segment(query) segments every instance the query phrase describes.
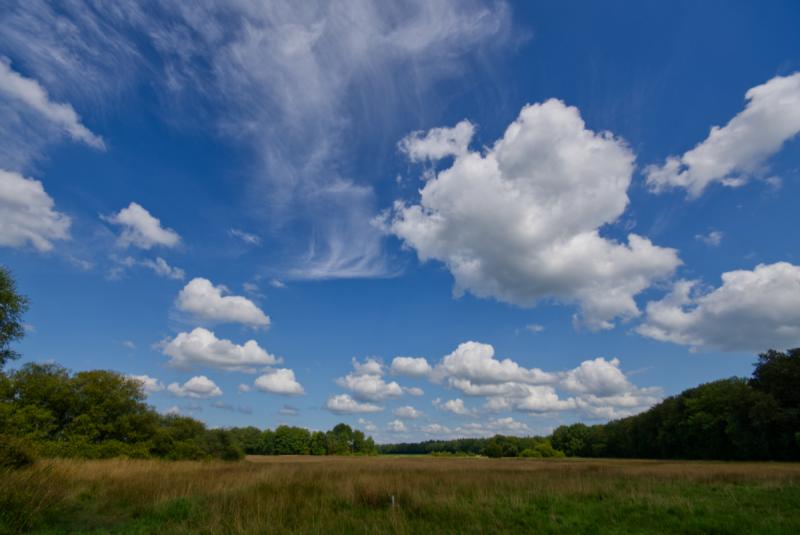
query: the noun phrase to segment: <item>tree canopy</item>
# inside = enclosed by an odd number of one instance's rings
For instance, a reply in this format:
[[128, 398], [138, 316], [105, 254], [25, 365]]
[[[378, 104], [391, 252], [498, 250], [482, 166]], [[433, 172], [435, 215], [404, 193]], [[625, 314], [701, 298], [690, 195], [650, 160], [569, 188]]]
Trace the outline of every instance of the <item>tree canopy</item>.
[[22, 316], [28, 308], [28, 298], [17, 292], [15, 281], [6, 267], [0, 266], [0, 371], [8, 361], [18, 358], [19, 354], [11, 348], [11, 343], [19, 340], [24, 336], [25, 328], [22, 322]]

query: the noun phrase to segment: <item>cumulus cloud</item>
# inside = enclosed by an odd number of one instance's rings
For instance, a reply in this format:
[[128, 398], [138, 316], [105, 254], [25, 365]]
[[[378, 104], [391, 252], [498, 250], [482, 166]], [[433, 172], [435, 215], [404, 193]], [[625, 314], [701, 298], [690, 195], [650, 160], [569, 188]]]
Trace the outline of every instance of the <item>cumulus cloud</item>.
[[718, 182], [729, 187], [741, 186], [754, 176], [763, 173], [766, 160], [781, 149], [784, 144], [800, 132], [800, 72], [787, 76], [776, 76], [763, 84], [749, 89], [745, 95], [747, 102], [746, 107], [723, 127], [714, 126], [706, 139], [681, 156], [670, 156], [662, 166], [652, 165], [645, 169], [648, 185], [655, 193], [679, 187], [687, 190], [689, 198], [698, 198], [711, 183]]
[[403, 357], [402, 356], [393, 358], [390, 369], [391, 373], [397, 375], [403, 375], [411, 377], [424, 377], [428, 375], [432, 369], [430, 365], [424, 357]]
[[468, 134], [439, 129], [428, 137], [415, 134], [400, 145], [413, 147], [414, 160], [424, 157], [434, 159], [450, 152], [454, 162], [426, 180], [417, 205], [397, 201], [385, 221], [386, 228], [416, 252], [421, 261], [436, 260], [443, 262], [454, 277], [456, 293], [468, 291], [479, 297], [490, 297], [521, 306], [532, 306], [544, 298], [577, 303], [581, 312], [575, 320], [592, 329], [612, 328], [614, 319], [636, 317], [639, 313], [634, 297], [657, 280], [669, 276], [680, 263], [676, 250], [656, 246], [644, 237], [630, 233], [625, 244], [600, 236], [600, 228], [617, 220], [626, 209], [635, 156], [624, 142], [607, 132], [596, 133], [587, 129], [577, 109], [554, 99], [525, 107], [499, 140], [484, 152], [461, 150], [461, 142], [442, 145], [435, 140], [452, 138], [462, 140]]
[[239, 384], [238, 388], [238, 392], [241, 393], [247, 393], [251, 391], [252, 389], [253, 388], [249, 385], [245, 384], [241, 383], [243, 384]]
[[399, 146], [400, 150], [406, 154], [410, 160], [416, 162], [428, 160], [434, 162], [450, 156], [461, 156], [466, 154], [476, 128], [469, 121], [463, 120], [451, 128], [441, 127], [432, 129], [427, 132], [419, 131], [412, 133], [400, 141]]
[[161, 381], [148, 375], [128, 375], [126, 377], [135, 381], [140, 384], [142, 389], [145, 394], [149, 394], [161, 391], [163, 391], [165, 387]]
[[402, 432], [406, 432], [407, 430], [405, 423], [399, 419], [395, 419], [387, 424], [387, 429], [391, 432], [399, 433]]
[[378, 375], [350, 373], [336, 380], [336, 384], [346, 389], [351, 391], [356, 398], [361, 400], [378, 401], [390, 398], [400, 397], [403, 393], [403, 389], [398, 383], [394, 381], [387, 383]]
[[609, 361], [601, 357], [591, 360], [584, 361], [576, 368], [567, 372], [561, 383], [565, 390], [575, 393], [591, 393], [597, 395], [612, 395], [626, 392], [630, 390], [632, 386], [620, 369], [620, 360], [615, 358]]
[[0, 245], [11, 247], [22, 247], [29, 244], [42, 253], [54, 249], [53, 241], [69, 239], [70, 218], [54, 209], [54, 201], [45, 191], [41, 182], [23, 176], [17, 173], [0, 169]]
[[304, 389], [295, 378], [295, 375], [292, 369], [281, 368], [270, 371], [262, 375], [255, 380], [255, 384], [256, 388], [262, 391], [272, 393], [286, 395], [300, 395], [304, 394]]
[[189, 313], [198, 318], [214, 322], [226, 322], [239, 323], [254, 327], [268, 327], [270, 323], [269, 317], [250, 300], [242, 296], [226, 295], [228, 289], [223, 286], [215, 286], [206, 278], [194, 278], [181, 290], [176, 300], [176, 305], [178, 309]]
[[433, 402], [436, 407], [443, 411], [462, 416], [469, 416], [473, 415], [473, 411], [472, 411], [466, 407], [463, 400], [459, 398], [443, 401], [437, 398]]
[[13, 70], [7, 58], [0, 57], [0, 92], [34, 111], [44, 120], [52, 124], [76, 141], [84, 143], [96, 149], [105, 150], [105, 145], [103, 139], [92, 132], [83, 125], [79, 116], [70, 104], [53, 102], [46, 91], [38, 81], [23, 76]]
[[700, 348], [708, 348], [734, 352], [754, 352], [772, 348], [794, 347], [800, 345], [800, 267], [786, 262], [760, 264], [752, 270], [739, 270], [722, 273], [722, 286], [703, 292], [698, 282], [683, 280], [675, 283], [671, 292], [661, 300], [647, 303], [645, 320], [636, 330], [639, 334], [658, 340]]
[[434, 370], [434, 378], [444, 378], [450, 381], [451, 385], [458, 384], [458, 380], [463, 380], [477, 384], [513, 382], [533, 384], [540, 384], [553, 382], [554, 376], [537, 368], [527, 369], [508, 358], [501, 360], [496, 359], [494, 349], [491, 345], [477, 342], [471, 341], [462, 343], [452, 352], [444, 357]]
[[394, 410], [394, 415], [399, 418], [408, 419], [416, 419], [422, 416], [424, 414], [412, 406], [403, 406]]
[[207, 367], [233, 371], [255, 372], [256, 367], [263, 366], [272, 366], [281, 360], [261, 348], [255, 340], [250, 340], [241, 345], [236, 344], [227, 339], [218, 339], [214, 333], [199, 326], [190, 332], [182, 332], [163, 346], [163, 353], [171, 357], [169, 364], [176, 367], [186, 369], [196, 367]]
[[123, 208], [118, 213], [100, 217], [110, 223], [121, 227], [122, 231], [118, 238], [117, 242], [120, 247], [134, 246], [143, 249], [148, 250], [156, 246], [171, 248], [176, 247], [180, 242], [180, 237], [174, 230], [162, 227], [160, 220], [154, 217], [144, 208], [135, 202], [131, 202], [127, 208]]
[[182, 385], [178, 383], [172, 383], [167, 387], [167, 391], [174, 395], [181, 397], [200, 398], [217, 397], [223, 395], [222, 391], [214, 382], [204, 375], [192, 377]]
[[326, 403], [326, 408], [335, 413], [340, 413], [344, 414], [349, 413], [364, 413], [379, 412], [383, 410], [383, 408], [372, 403], [361, 402], [357, 401], [347, 394], [339, 394], [329, 398]]
[[363, 362], [359, 362], [355, 357], [351, 361], [354, 371], [352, 372], [356, 375], [383, 375], [383, 365], [377, 359], [368, 357]]

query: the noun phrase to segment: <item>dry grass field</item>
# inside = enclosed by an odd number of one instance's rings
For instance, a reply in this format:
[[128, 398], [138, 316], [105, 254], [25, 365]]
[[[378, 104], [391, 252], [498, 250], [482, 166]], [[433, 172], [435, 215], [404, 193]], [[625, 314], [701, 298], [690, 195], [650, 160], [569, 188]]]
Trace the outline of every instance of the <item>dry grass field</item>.
[[172, 534], [285, 533], [652, 533], [800, 533], [800, 465], [773, 463], [665, 462], [608, 460], [550, 460], [408, 457], [251, 457], [241, 462], [174, 462], [150, 460], [40, 461], [32, 468], [0, 475], [0, 531], [44, 533], [168, 533]]

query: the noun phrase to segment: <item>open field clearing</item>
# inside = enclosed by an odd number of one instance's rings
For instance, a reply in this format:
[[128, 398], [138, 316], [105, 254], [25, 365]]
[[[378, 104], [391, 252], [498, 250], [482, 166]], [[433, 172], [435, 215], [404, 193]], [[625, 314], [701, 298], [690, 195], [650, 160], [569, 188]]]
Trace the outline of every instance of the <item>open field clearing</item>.
[[483, 533], [506, 532], [579, 533], [800, 533], [800, 465], [776, 463], [663, 462], [607, 460], [547, 460], [411, 457], [253, 457], [241, 462], [175, 462], [148, 460], [40, 461], [32, 468], [3, 474], [0, 484], [0, 512], [3, 532], [70, 533]]

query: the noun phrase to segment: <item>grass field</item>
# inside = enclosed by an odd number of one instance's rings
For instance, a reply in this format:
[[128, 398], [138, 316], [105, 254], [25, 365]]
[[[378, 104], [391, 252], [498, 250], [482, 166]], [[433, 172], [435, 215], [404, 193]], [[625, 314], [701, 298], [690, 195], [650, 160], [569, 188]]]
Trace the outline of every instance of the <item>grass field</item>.
[[0, 475], [0, 531], [44, 533], [197, 533], [212, 534], [235, 533], [592, 533], [800, 533], [800, 465], [772, 463], [663, 462], [602, 460], [547, 460], [410, 457], [250, 457], [244, 462], [173, 462], [149, 460], [41, 461], [29, 469]]

